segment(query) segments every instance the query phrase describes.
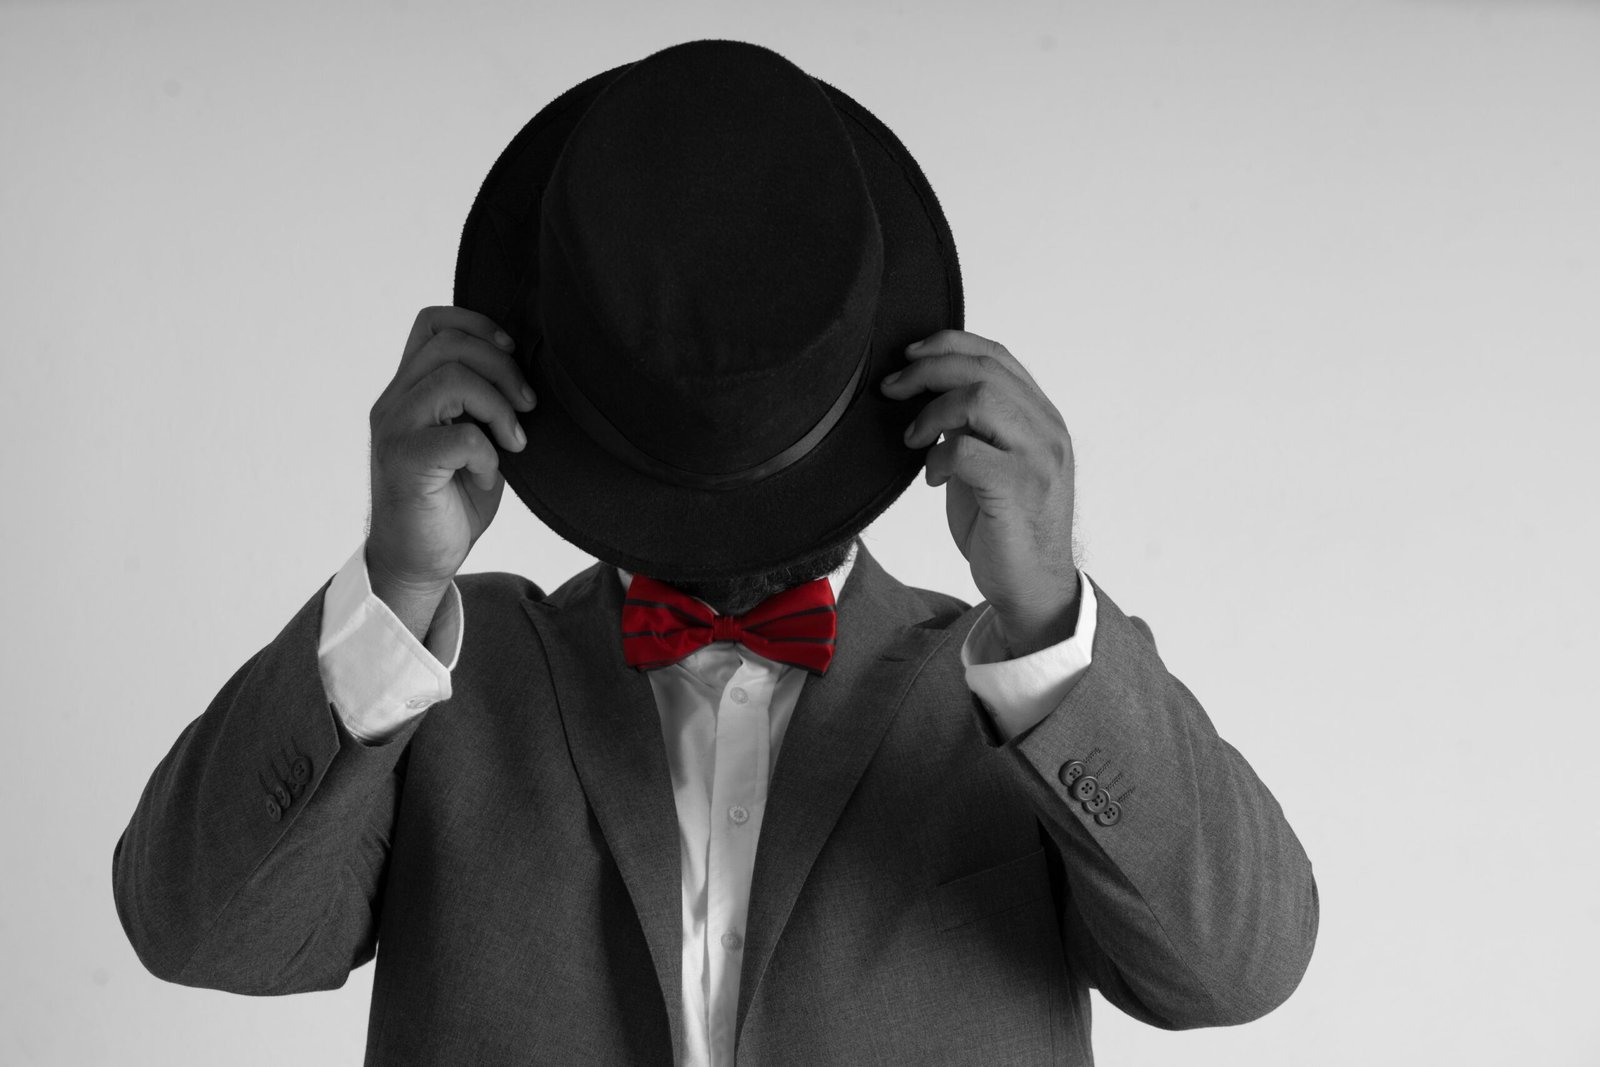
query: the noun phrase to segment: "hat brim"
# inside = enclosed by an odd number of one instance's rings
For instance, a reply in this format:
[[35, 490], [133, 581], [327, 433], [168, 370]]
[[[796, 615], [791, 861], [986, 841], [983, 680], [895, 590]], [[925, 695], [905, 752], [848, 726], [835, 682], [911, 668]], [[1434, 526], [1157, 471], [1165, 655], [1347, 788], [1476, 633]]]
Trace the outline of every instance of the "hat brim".
[[601, 560], [636, 572], [685, 580], [748, 575], [788, 566], [861, 530], [887, 508], [920, 472], [927, 450], [906, 448], [902, 434], [928, 397], [888, 400], [878, 387], [884, 376], [905, 364], [904, 347], [943, 328], [963, 329], [964, 300], [956, 248], [937, 198], [914, 160], [891, 131], [848, 95], [821, 81], [851, 137], [879, 219], [886, 259], [868, 363], [849, 408], [825, 438], [800, 460], [759, 482], [730, 490], [698, 490], [661, 482], [627, 465], [587, 436], [567, 414], [533, 356], [538, 340], [538, 324], [526, 321], [537, 276], [540, 197], [568, 135], [603, 88], [633, 64], [626, 64], [587, 79], [541, 109], [511, 141], [488, 173], [465, 222], [456, 265], [453, 303], [490, 316], [515, 338], [519, 360], [540, 395], [534, 411], [519, 414], [528, 442], [520, 453], [498, 448], [501, 474], [524, 504], [557, 534]]

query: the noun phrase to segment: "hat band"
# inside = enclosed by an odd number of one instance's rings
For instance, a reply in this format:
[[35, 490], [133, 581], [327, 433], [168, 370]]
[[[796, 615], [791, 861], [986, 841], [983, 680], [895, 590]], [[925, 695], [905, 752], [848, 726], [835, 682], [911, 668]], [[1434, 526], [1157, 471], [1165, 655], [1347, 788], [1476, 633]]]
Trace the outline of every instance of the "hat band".
[[[613, 423], [589, 401], [555, 357], [539, 361], [546, 370], [549, 383], [572, 419], [589, 437], [617, 459], [660, 481], [685, 488], [717, 491], [744, 487], [787, 468], [812, 451], [838, 422], [850, 405], [864, 374], [872, 347], [870, 333], [852, 374], [830, 407], [804, 435], [774, 456], [749, 467], [728, 473], [712, 474], [691, 471], [668, 464], [645, 453], [627, 439]], [[542, 335], [536, 347], [544, 348]]]

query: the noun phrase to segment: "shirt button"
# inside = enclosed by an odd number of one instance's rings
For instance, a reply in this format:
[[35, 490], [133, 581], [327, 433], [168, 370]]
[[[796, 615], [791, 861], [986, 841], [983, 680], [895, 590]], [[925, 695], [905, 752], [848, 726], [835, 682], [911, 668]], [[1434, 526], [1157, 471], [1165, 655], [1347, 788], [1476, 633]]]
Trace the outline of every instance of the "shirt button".
[[728, 811], [728, 816], [733, 823], [741, 825], [745, 823], [749, 818], [749, 813], [748, 809], [741, 805], [732, 805]]
[[729, 697], [734, 703], [742, 705], [748, 702], [748, 694], [744, 688], [736, 686], [729, 691]]
[[742, 945], [742, 938], [736, 932], [730, 931], [722, 935], [721, 942], [724, 948], [731, 951], [738, 950]]
[[407, 708], [414, 710], [421, 710], [430, 706], [431, 702], [429, 698], [419, 696], [411, 699], [406, 702]]

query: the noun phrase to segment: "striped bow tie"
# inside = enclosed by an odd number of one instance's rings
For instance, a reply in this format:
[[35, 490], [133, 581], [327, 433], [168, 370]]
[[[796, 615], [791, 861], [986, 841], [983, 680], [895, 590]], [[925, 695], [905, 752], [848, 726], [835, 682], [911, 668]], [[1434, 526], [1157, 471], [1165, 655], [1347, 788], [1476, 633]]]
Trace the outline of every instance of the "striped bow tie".
[[818, 675], [825, 672], [833, 655], [836, 630], [836, 606], [831, 586], [825, 577], [798, 585], [773, 596], [746, 613], [735, 616], [718, 614], [700, 601], [660, 581], [638, 574], [632, 577], [622, 609], [621, 624], [625, 662], [638, 669], [647, 670], [668, 666], [715, 641], [734, 641], [771, 660], [797, 666]]

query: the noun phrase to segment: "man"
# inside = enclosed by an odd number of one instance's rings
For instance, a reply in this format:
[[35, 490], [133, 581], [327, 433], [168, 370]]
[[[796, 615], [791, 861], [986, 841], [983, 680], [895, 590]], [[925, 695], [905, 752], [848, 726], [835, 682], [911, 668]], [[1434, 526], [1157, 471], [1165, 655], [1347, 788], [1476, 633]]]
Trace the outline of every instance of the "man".
[[[115, 900], [130, 940], [151, 972], [174, 982], [263, 995], [332, 988], [377, 955], [367, 1058], [373, 1064], [1090, 1064], [1089, 988], [1137, 1018], [1170, 1029], [1239, 1023], [1269, 1012], [1299, 984], [1314, 944], [1319, 907], [1310, 864], [1273, 797], [1160, 659], [1150, 634], [1072, 562], [1073, 457], [1066, 425], [1029, 373], [1003, 346], [965, 331], [954, 243], [932, 191], [900, 141], [859, 104], [765, 48], [698, 40], [589, 79], [549, 104], [513, 140], [486, 178], [463, 233], [454, 304], [420, 313], [393, 380], [372, 408], [372, 519], [364, 546], [223, 689], [157, 768], [114, 855]], [[893, 580], [855, 536], [921, 472], [946, 490], [948, 524], [986, 601], [976, 607]], [[550, 594], [512, 574], [457, 575], [508, 483], [550, 527], [602, 560]]]

